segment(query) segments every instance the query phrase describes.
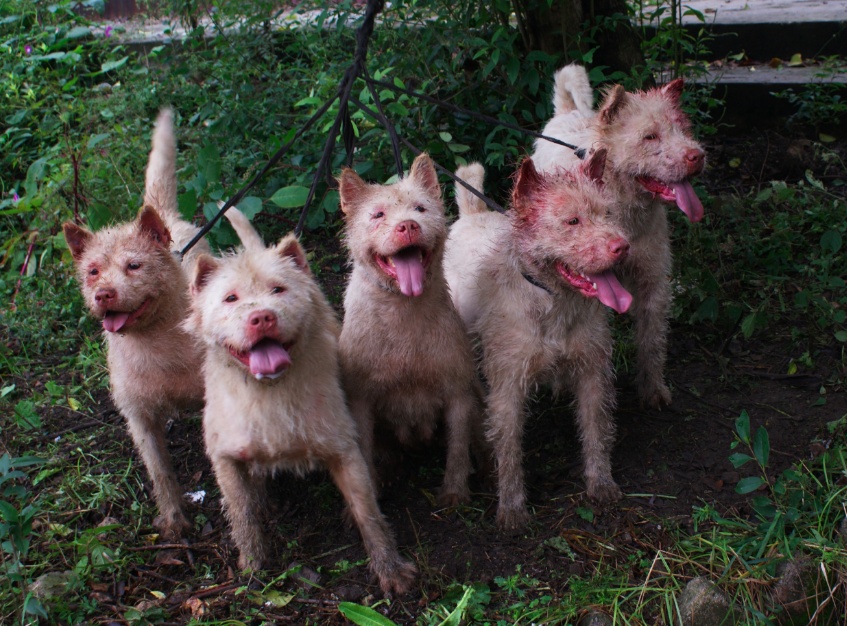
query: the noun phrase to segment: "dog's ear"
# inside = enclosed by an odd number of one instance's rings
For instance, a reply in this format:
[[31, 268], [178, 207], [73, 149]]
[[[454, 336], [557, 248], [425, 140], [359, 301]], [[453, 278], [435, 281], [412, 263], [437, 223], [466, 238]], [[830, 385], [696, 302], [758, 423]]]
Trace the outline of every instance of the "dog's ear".
[[518, 171], [512, 193], [511, 205], [513, 209], [519, 217], [525, 218], [535, 210], [535, 206], [539, 199], [544, 186], [544, 178], [537, 170], [531, 158], [525, 158]]
[[609, 125], [614, 121], [622, 109], [626, 101], [627, 95], [624, 87], [618, 84], [613, 86], [606, 95], [601, 106], [599, 113], [599, 119], [602, 125]]
[[586, 160], [582, 163], [581, 168], [582, 172], [592, 180], [597, 183], [602, 183], [602, 179], [605, 169], [607, 153], [607, 148], [600, 148], [590, 154]]
[[340, 200], [340, 208], [345, 215], [351, 215], [362, 203], [368, 194], [369, 190], [369, 186], [355, 171], [350, 168], [344, 168], [338, 179]]
[[171, 241], [170, 233], [160, 215], [153, 207], [148, 205], [143, 207], [138, 217], [138, 222], [141, 232], [147, 235], [162, 247], [167, 247]]
[[441, 192], [436, 170], [433, 162], [427, 153], [421, 153], [414, 161], [410, 169], [409, 177], [413, 179], [425, 189], [428, 195], [435, 197], [440, 198]]
[[684, 81], [682, 78], [678, 78], [663, 86], [661, 89], [662, 94], [668, 97], [673, 102], [676, 104], [680, 103], [684, 88]]
[[83, 255], [93, 235], [90, 231], [71, 222], [65, 222], [63, 225], [64, 236], [73, 257], [75, 261], [79, 261]]
[[193, 279], [190, 286], [192, 295], [197, 295], [204, 288], [208, 285], [209, 280], [213, 274], [219, 267], [219, 262], [213, 257], [204, 253], [200, 253], [197, 257], [194, 264]]
[[310, 275], [311, 273], [305, 251], [300, 244], [296, 236], [293, 233], [286, 236], [276, 245], [275, 250], [282, 258], [291, 258], [300, 270]]

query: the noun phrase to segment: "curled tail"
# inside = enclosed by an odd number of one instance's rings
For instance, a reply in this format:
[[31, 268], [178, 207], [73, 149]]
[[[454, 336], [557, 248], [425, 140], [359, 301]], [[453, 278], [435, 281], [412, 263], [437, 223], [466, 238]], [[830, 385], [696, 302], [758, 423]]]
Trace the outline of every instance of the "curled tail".
[[155, 207], [170, 229], [180, 218], [177, 201], [176, 158], [176, 143], [173, 125], [173, 113], [171, 109], [167, 108], [161, 110], [157, 118], [152, 137], [152, 146], [146, 171], [145, 182], [144, 205]]
[[586, 70], [582, 65], [570, 64], [559, 69], [554, 76], [553, 102], [555, 115], [576, 111], [588, 117], [593, 114], [593, 93]]
[[[459, 183], [456, 183], [456, 200], [459, 210], [460, 217], [462, 216], [487, 212], [487, 208], [483, 200], [479, 198]], [[479, 162], [475, 162], [468, 165], [458, 168], [456, 172], [456, 176], [481, 192], [483, 191], [484, 175], [485, 175], [483, 166]]]
[[[234, 206], [226, 210], [225, 216], [232, 226], [246, 250], [261, 250], [265, 249], [264, 241], [245, 215]], [[223, 203], [218, 203], [221, 208]]]

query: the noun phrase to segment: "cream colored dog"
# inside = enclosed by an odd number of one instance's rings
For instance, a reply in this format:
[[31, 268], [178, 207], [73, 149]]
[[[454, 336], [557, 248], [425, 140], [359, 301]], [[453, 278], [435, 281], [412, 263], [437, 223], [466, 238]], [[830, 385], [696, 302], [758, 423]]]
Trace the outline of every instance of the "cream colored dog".
[[408, 592], [416, 575], [414, 566], [400, 557], [388, 526], [379, 510], [365, 460], [359, 450], [355, 425], [348, 411], [339, 380], [337, 349], [338, 325], [334, 315], [310, 271], [304, 251], [292, 234], [284, 238], [275, 246], [267, 248], [245, 217], [233, 208], [226, 213], [243, 243], [242, 250], [218, 260], [208, 256], [199, 256], [192, 285], [193, 309], [188, 325], [203, 342], [205, 353], [206, 408], [204, 414], [205, 446], [222, 493], [224, 509], [240, 554], [239, 567], [262, 569], [268, 556], [261, 516], [265, 507], [264, 480], [281, 469], [303, 473], [320, 465], [326, 467], [339, 488], [360, 531], [370, 558], [370, 566], [384, 592]]
[[[478, 340], [482, 353], [482, 369], [489, 388], [487, 399], [487, 434], [496, 455], [499, 492], [497, 523], [503, 529], [521, 528], [528, 520], [522, 461], [522, 440], [526, 399], [536, 383], [553, 378], [574, 392], [576, 399], [576, 414], [582, 446], [588, 495], [599, 502], [619, 499], [621, 493], [611, 474], [610, 453], [614, 435], [612, 414], [615, 403], [611, 359], [612, 346], [606, 306], [624, 313], [632, 300], [613, 272], [627, 256], [629, 245], [621, 229], [608, 216], [614, 201], [600, 183], [606, 151], [600, 150], [575, 172], [541, 176], [530, 158], [523, 161], [514, 186], [510, 211], [505, 215], [488, 211], [480, 200], [457, 185], [460, 218], [450, 229], [445, 260], [446, 275], [454, 301], [470, 333]], [[459, 169], [456, 175], [481, 191], [483, 180], [483, 166], [475, 164]]]
[[144, 206], [136, 220], [93, 233], [70, 222], [63, 225], [65, 237], [75, 261], [78, 279], [88, 308], [102, 323], [106, 336], [111, 389], [115, 404], [126, 420], [135, 445], [151, 478], [160, 515], [156, 522], [166, 539], [175, 539], [190, 525], [183, 512], [181, 491], [175, 477], [166, 444], [165, 431], [167, 421], [183, 408], [201, 409], [204, 385], [198, 371], [203, 359], [193, 340], [181, 325], [189, 310], [188, 283], [184, 268], [197, 253], [209, 249], [202, 240], [182, 264], [174, 254], [194, 237], [198, 229], [180, 218], [177, 210], [176, 149], [171, 110], [162, 110], [157, 120], [146, 174]]

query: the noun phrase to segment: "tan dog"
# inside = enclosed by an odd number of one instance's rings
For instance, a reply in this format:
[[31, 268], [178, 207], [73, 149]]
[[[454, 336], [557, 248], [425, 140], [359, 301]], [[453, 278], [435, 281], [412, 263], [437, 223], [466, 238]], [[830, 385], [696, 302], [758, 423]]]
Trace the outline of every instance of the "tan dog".
[[[658, 408], [671, 403], [671, 393], [664, 381], [669, 313], [671, 299], [670, 276], [672, 262], [665, 205], [674, 201], [693, 223], [703, 218], [703, 208], [688, 179], [702, 171], [705, 159], [702, 147], [692, 136], [690, 121], [679, 106], [684, 82], [679, 78], [661, 88], [630, 94], [617, 84], [607, 94], [598, 112], [592, 109], [593, 95], [585, 68], [569, 64], [556, 73], [553, 100], [555, 113], [542, 133], [591, 150], [603, 148], [608, 151], [605, 181], [620, 202], [617, 220], [631, 244], [631, 250], [621, 269], [621, 278], [635, 296], [633, 305], [638, 353], [638, 390], [643, 403]], [[581, 162], [568, 148], [540, 139], [536, 143], [533, 158], [539, 171], [553, 171], [560, 166], [575, 171]]]
[[[102, 322], [107, 342], [111, 388], [115, 404], [127, 421], [130, 433], [151, 478], [160, 515], [157, 521], [165, 538], [173, 539], [190, 525], [182, 511], [182, 496], [174, 474], [165, 439], [166, 421], [182, 408], [198, 409], [202, 406], [203, 384], [198, 372], [202, 358], [193, 340], [180, 324], [189, 312], [188, 285], [183, 266], [174, 254], [199, 231], [196, 227], [180, 219], [177, 209], [176, 152], [171, 111], [163, 109], [157, 120], [146, 174], [144, 206], [136, 220], [93, 233], [70, 222], [63, 225], [64, 234], [75, 261], [79, 283], [88, 308]], [[193, 251], [209, 249], [202, 240]]]
[[[600, 185], [605, 151], [594, 153], [577, 172], [558, 175], [540, 175], [529, 158], [523, 162], [514, 185], [510, 211], [505, 215], [487, 211], [483, 203], [462, 187], [456, 186], [460, 218], [450, 229], [445, 260], [447, 279], [457, 307], [469, 331], [478, 339], [482, 352], [482, 369], [489, 387], [487, 433], [495, 452], [499, 485], [498, 526], [504, 529], [521, 528], [528, 520], [522, 461], [522, 439], [525, 400], [535, 384], [552, 376], [575, 392], [578, 428], [582, 442], [588, 496], [602, 502], [618, 499], [621, 493], [611, 474], [610, 452], [614, 434], [612, 412], [615, 404], [611, 360], [612, 344], [605, 305], [623, 313], [632, 299], [611, 271], [627, 256], [629, 245], [620, 228], [607, 217], [614, 200]], [[474, 164], [459, 170], [456, 175], [481, 191], [484, 173], [481, 165]]]
[[470, 447], [473, 426], [479, 415], [479, 391], [470, 342], [451, 302], [443, 274], [442, 261], [447, 230], [440, 188], [434, 166], [427, 154], [416, 158], [407, 177], [392, 185], [367, 184], [349, 168], [339, 178], [341, 206], [346, 218], [346, 241], [354, 265], [345, 296], [345, 316], [339, 344], [343, 375], [351, 410], [359, 427], [362, 449], [376, 483], [377, 475], [374, 465], [374, 428], [390, 430], [403, 445], [430, 440], [442, 415], [447, 425], [447, 459], [439, 502], [447, 507], [469, 499]]
[[239, 553], [239, 567], [261, 569], [266, 562], [267, 548], [262, 523], [265, 478], [284, 468], [302, 474], [321, 464], [327, 468], [342, 494], [364, 540], [371, 567], [384, 591], [408, 592], [416, 575], [414, 566], [399, 556], [388, 526], [378, 508], [366, 464], [357, 444], [355, 424], [350, 416], [340, 384], [337, 351], [338, 324], [331, 309], [311, 273], [304, 252], [292, 234], [268, 249], [245, 217], [232, 207], [226, 214], [245, 247], [219, 261], [209, 256], [199, 256], [192, 285], [193, 313], [188, 323], [205, 346], [206, 404], [204, 422], [206, 448], [222, 493], [224, 507]]

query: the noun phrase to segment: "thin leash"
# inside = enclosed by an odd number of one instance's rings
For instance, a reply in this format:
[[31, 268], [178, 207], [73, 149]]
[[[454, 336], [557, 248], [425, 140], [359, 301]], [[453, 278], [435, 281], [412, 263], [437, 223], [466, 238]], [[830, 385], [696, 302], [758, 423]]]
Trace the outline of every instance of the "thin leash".
[[[368, 0], [362, 25], [357, 30], [355, 51], [353, 61], [344, 74], [336, 94], [315, 112], [293, 137], [276, 151], [261, 170], [254, 175], [239, 191], [223, 204], [219, 210], [184, 247], [178, 254], [182, 257], [211, 230], [229, 208], [237, 204], [257, 183], [315, 123], [338, 99], [339, 109], [331, 128], [294, 232], [299, 238], [321, 178], [325, 172], [327, 185], [332, 189], [337, 186], [331, 174], [331, 160], [336, 139], [340, 131], [345, 150], [347, 166], [351, 166], [355, 143], [355, 134], [348, 103], [352, 103], [361, 111], [380, 123], [389, 134], [398, 176], [402, 176], [403, 170], [400, 143], [417, 155], [423, 152], [407, 140], [399, 136], [395, 126], [388, 120], [374, 86], [380, 86], [415, 97], [448, 110], [475, 118], [571, 149], [579, 159], [584, 159], [587, 150], [565, 142], [474, 111], [468, 110], [392, 83], [372, 78], [366, 68], [367, 49], [374, 29], [376, 15], [384, 9], [384, 0]], [[433, 160], [436, 169], [467, 189], [492, 209], [501, 213], [505, 211], [503, 207]], [[356, 78], [361, 78], [367, 86], [376, 108], [372, 109], [351, 94]]]

